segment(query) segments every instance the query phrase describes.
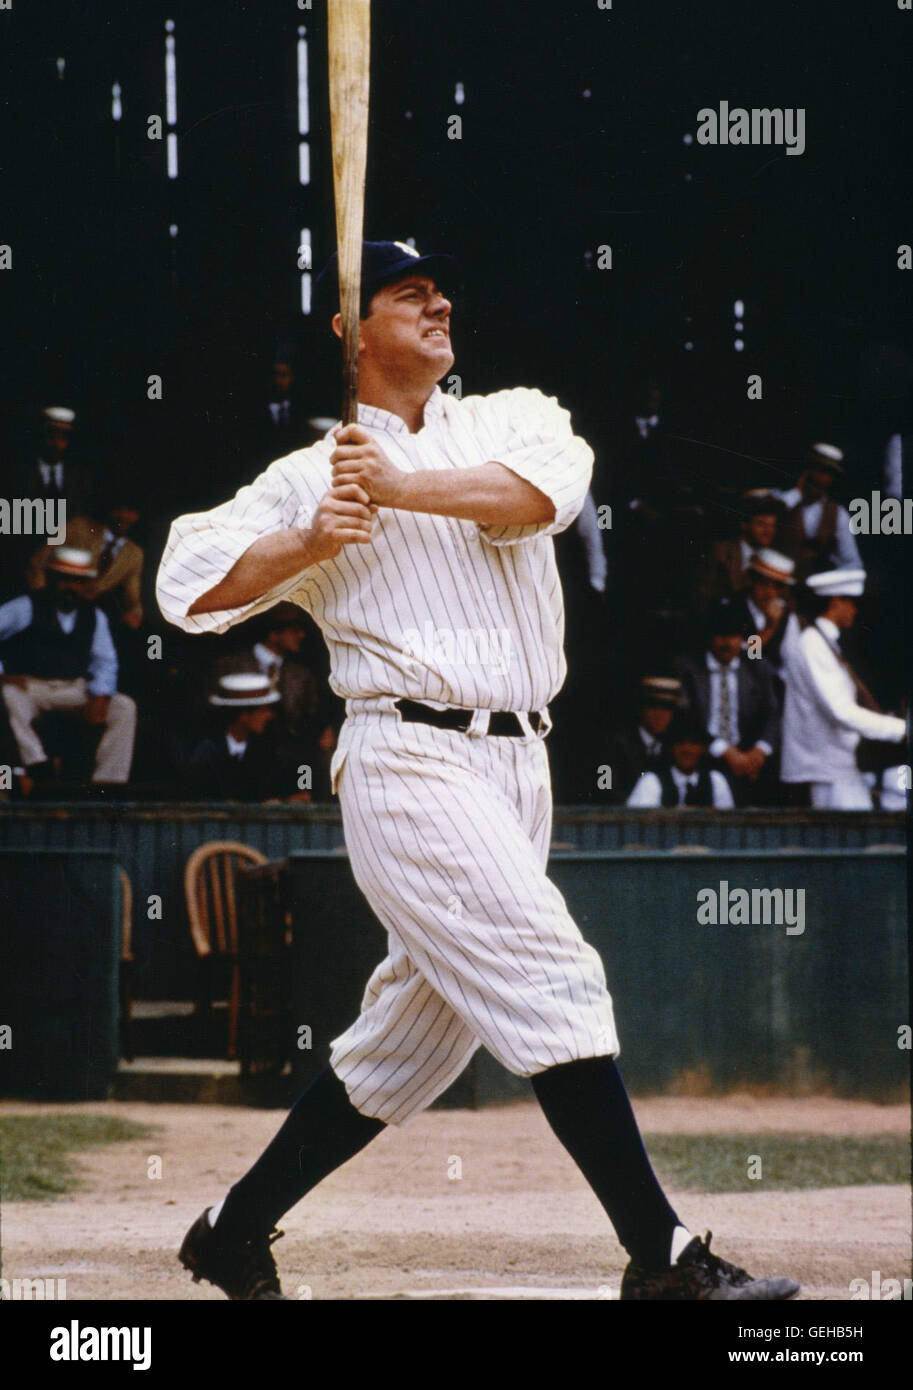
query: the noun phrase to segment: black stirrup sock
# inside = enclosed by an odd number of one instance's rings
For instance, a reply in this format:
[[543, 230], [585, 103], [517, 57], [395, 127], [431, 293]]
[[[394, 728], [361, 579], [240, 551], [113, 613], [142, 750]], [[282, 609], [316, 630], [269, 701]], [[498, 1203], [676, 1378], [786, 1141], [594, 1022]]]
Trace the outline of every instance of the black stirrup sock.
[[220, 1234], [245, 1237], [269, 1232], [281, 1216], [324, 1178], [367, 1145], [385, 1126], [383, 1121], [363, 1115], [351, 1104], [344, 1086], [329, 1065], [298, 1098], [278, 1133], [248, 1172], [229, 1191], [215, 1225]]
[[533, 1089], [555, 1134], [580, 1168], [608, 1215], [620, 1241], [635, 1263], [651, 1270], [669, 1266], [672, 1235], [679, 1222], [651, 1167], [622, 1078], [612, 1058], [595, 1057], [557, 1065], [531, 1077]]

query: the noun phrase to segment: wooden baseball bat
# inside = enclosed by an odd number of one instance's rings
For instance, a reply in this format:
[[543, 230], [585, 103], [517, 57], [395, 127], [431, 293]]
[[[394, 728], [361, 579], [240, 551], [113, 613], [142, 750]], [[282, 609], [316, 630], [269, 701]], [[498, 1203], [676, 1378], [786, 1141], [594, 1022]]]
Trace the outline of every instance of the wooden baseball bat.
[[342, 424], [357, 422], [358, 382], [358, 343], [369, 99], [370, 23], [370, 0], [328, 0], [329, 91], [343, 358], [343, 385]]

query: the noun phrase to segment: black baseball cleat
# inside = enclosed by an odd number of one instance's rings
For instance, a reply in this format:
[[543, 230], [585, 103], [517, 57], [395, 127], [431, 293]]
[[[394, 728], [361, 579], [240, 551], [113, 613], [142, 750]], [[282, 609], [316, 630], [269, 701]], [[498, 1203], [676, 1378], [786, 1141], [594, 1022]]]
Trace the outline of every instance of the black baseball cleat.
[[178, 1256], [180, 1262], [193, 1274], [194, 1283], [204, 1279], [221, 1289], [230, 1300], [274, 1300], [291, 1301], [282, 1293], [271, 1245], [285, 1233], [277, 1231], [255, 1238], [242, 1241], [221, 1239], [208, 1221], [208, 1207], [185, 1234]]
[[798, 1293], [800, 1286], [794, 1281], [784, 1277], [754, 1278], [744, 1270], [710, 1253], [712, 1233], [708, 1232], [704, 1241], [695, 1236], [683, 1251], [676, 1264], [662, 1270], [647, 1270], [630, 1261], [623, 1275], [620, 1294], [620, 1300], [644, 1300], [773, 1301], [790, 1299]]

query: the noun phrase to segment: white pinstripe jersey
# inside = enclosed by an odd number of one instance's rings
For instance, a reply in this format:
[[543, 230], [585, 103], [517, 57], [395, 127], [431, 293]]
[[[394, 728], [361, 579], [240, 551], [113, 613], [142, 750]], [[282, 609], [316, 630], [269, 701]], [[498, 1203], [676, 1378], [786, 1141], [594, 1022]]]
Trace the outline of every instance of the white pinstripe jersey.
[[332, 480], [333, 435], [275, 462], [232, 500], [207, 512], [186, 515], [173, 522], [158, 575], [157, 596], [164, 617], [189, 632], [221, 631], [285, 598], [307, 610], [321, 627], [331, 655], [331, 688], [350, 702], [405, 697], [436, 705], [497, 710], [540, 710], [556, 695], [565, 677], [563, 602], [551, 536], [570, 525], [581, 509], [589, 486], [593, 459], [591, 448], [573, 433], [569, 413], [536, 389], [517, 388], [459, 400], [435, 389], [425, 406], [423, 428], [413, 435], [400, 417], [372, 406], [359, 406], [359, 421], [377, 441], [395, 466], [405, 471], [469, 468], [496, 460], [536, 486], [553, 501], [557, 515], [551, 523], [493, 527], [462, 520], [384, 508], [376, 516], [370, 545], [347, 544], [335, 558], [316, 564], [244, 607], [188, 617], [187, 609], [218, 582], [258, 537], [277, 530], [307, 526]]

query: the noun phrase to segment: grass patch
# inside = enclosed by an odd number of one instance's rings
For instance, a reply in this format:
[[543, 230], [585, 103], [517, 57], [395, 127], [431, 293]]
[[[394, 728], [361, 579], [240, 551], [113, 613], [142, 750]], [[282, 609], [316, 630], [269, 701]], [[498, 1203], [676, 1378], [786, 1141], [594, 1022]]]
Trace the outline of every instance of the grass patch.
[[156, 1131], [151, 1127], [115, 1116], [67, 1114], [37, 1115], [0, 1116], [0, 1196], [5, 1200], [43, 1200], [70, 1192], [81, 1186], [79, 1168], [71, 1159], [72, 1153], [124, 1141], [149, 1137]]
[[[785, 1133], [767, 1133], [759, 1136], [655, 1134], [644, 1136], [650, 1156], [662, 1180], [681, 1189], [711, 1193], [792, 1190], [875, 1184], [908, 1184], [910, 1180], [910, 1141], [903, 1136], [885, 1135], [859, 1137]], [[749, 1158], [752, 1154], [761, 1157], [761, 1177], [749, 1178]]]

